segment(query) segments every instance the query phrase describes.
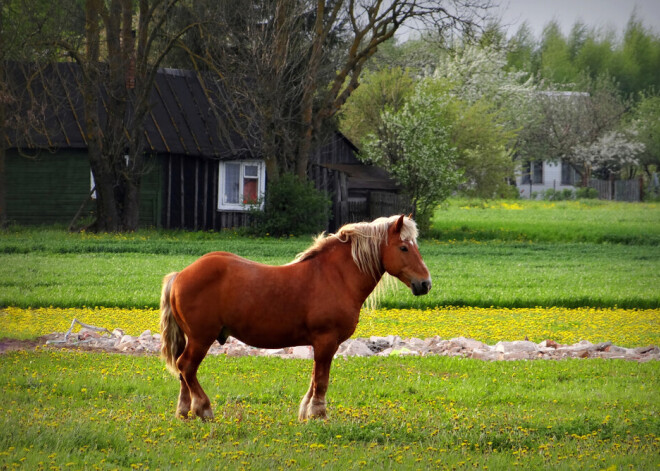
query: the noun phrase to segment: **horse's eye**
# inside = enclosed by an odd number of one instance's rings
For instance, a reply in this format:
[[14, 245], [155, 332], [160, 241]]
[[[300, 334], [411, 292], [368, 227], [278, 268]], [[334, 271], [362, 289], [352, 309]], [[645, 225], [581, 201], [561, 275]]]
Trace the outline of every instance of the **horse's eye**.
[[406, 252], [408, 251], [408, 247], [404, 245], [400, 247], [400, 249], [402, 252]]

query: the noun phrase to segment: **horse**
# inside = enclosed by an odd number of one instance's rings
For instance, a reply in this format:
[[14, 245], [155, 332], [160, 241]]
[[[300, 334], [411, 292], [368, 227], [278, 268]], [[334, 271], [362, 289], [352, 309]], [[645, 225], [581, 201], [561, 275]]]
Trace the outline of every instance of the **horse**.
[[432, 286], [430, 274], [421, 257], [416, 240], [418, 235], [416, 224], [411, 218], [402, 215], [345, 225], [334, 234], [318, 236], [310, 247], [288, 264], [280, 266], [265, 265], [225, 252], [214, 252], [204, 255], [183, 270], [165, 275], [161, 295], [161, 355], [170, 371], [179, 378], [180, 386], [176, 416], [185, 419], [191, 414], [205, 420], [214, 418], [210, 401], [197, 379], [198, 368], [215, 340], [224, 345], [229, 335], [253, 347], [272, 349], [306, 345], [312, 345], [314, 361], [310, 385], [300, 404], [298, 418], [302, 421], [313, 418], [327, 418], [326, 399], [331, 363], [340, 344], [349, 338], [356, 329], [361, 307], [386, 272], [402, 281], [417, 296], [427, 294]]

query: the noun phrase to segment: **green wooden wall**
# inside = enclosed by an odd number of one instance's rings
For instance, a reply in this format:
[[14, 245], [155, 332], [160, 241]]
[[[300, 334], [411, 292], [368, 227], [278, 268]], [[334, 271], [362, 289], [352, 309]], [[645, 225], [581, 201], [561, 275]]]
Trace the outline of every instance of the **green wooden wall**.
[[[52, 153], [44, 151], [30, 158], [21, 155], [15, 150], [7, 150], [5, 170], [7, 215], [8, 222], [24, 225], [63, 224], [68, 226], [81, 205], [86, 201], [82, 217], [90, 214], [94, 209], [94, 203], [88, 198], [90, 190], [90, 165], [85, 151], [67, 149]], [[145, 226], [161, 226], [161, 214], [162, 196], [161, 188], [162, 166], [159, 159], [155, 157], [142, 181], [140, 211], [140, 225]]]

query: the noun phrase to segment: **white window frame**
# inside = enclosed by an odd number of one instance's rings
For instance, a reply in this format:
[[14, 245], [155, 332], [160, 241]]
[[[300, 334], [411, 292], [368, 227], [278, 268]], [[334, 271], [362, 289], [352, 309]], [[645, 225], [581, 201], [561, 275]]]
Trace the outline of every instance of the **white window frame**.
[[[232, 161], [219, 161], [218, 182], [217, 209], [223, 211], [245, 211], [250, 207], [255, 205], [244, 204], [241, 202], [243, 193], [243, 188], [245, 176], [245, 167], [257, 165], [258, 169], [257, 197], [261, 203], [258, 209], [263, 209], [263, 197], [265, 193], [265, 181], [266, 179], [265, 164], [264, 160], [234, 160]], [[226, 168], [228, 164], [240, 164], [239, 183], [239, 203], [233, 203], [227, 202], [227, 197], [225, 187]]]

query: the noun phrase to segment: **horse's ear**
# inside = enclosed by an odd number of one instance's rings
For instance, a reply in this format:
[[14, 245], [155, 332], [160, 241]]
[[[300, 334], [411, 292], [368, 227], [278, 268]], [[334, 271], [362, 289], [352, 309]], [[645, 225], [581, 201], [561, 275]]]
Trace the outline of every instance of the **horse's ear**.
[[395, 233], [400, 233], [403, 227], [404, 219], [405, 215], [401, 215], [396, 222], [394, 227]]

